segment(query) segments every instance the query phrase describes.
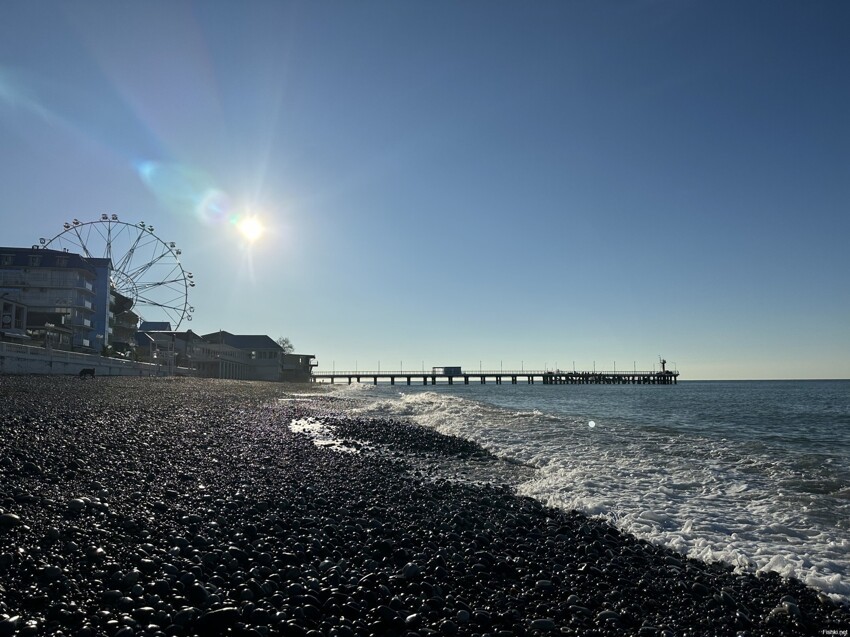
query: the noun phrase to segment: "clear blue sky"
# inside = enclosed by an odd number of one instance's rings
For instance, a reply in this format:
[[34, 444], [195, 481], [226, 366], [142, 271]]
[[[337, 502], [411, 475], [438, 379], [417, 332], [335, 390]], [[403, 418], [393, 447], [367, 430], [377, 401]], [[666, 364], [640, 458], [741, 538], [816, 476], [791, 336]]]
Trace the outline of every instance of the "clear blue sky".
[[[195, 274], [193, 330], [288, 335], [299, 351], [316, 354], [323, 369], [419, 367], [448, 364], [490, 368], [612, 368], [650, 368], [661, 353], [688, 378], [850, 377], [850, 5], [844, 1], [433, 2], [63, 2], [6, 0], [0, 12], [0, 245], [28, 246], [58, 233], [67, 219], [93, 220], [105, 212], [155, 225], [158, 234], [183, 248], [182, 262]], [[250, 244], [228, 219], [261, 218], [266, 233]]]

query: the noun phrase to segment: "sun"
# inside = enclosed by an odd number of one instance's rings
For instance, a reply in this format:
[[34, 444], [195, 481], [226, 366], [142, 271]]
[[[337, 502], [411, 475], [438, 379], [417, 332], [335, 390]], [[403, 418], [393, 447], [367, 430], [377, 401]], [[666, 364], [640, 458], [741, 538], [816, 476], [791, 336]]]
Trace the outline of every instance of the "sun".
[[244, 239], [251, 243], [258, 241], [263, 236], [265, 229], [262, 223], [257, 217], [252, 216], [250, 217], [246, 217], [238, 221], [236, 225], [237, 229]]

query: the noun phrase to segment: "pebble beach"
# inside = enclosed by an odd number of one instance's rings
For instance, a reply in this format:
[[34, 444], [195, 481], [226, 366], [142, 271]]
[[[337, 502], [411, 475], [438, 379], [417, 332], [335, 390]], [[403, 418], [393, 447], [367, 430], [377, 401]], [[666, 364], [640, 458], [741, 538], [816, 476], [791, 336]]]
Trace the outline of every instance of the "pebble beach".
[[[176, 378], [0, 377], [0, 637], [23, 635], [107, 636], [284, 635], [319, 637], [381, 636], [690, 635], [850, 635], [849, 606], [796, 581], [773, 574], [736, 573], [723, 564], [698, 562], [618, 531], [604, 522], [515, 495], [509, 484], [457, 478], [458, 468], [502, 462], [473, 443], [401, 421], [351, 416], [344, 402], [314, 386]], [[319, 423], [336, 443], [319, 440], [291, 423]]]

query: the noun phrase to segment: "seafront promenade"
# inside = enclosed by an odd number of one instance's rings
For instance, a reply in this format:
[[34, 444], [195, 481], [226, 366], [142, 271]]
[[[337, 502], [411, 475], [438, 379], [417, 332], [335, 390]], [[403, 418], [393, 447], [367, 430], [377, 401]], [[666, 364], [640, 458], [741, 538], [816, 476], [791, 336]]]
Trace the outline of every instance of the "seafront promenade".
[[492, 370], [472, 372], [459, 370], [455, 371], [446, 371], [442, 367], [440, 371], [347, 371], [313, 372], [313, 382], [329, 382], [334, 385], [337, 381], [347, 381], [348, 384], [366, 382], [388, 382], [393, 385], [398, 383], [430, 385], [435, 385], [439, 382], [449, 384], [470, 384], [471, 381], [485, 384], [489, 381], [499, 385], [506, 383], [513, 384], [523, 383], [532, 384], [538, 383], [555, 385], [600, 384], [643, 384], [660, 385], [676, 384], [680, 372], [666, 370], [661, 372], [645, 371], [618, 372], [614, 371], [586, 371], [572, 372], [544, 370]]
[[194, 371], [186, 368], [178, 367], [168, 360], [163, 363], [150, 363], [69, 351], [14, 343], [0, 342], [0, 375], [23, 375], [27, 374], [50, 375], [78, 375], [82, 369], [94, 369], [97, 376], [126, 376], [195, 375]]

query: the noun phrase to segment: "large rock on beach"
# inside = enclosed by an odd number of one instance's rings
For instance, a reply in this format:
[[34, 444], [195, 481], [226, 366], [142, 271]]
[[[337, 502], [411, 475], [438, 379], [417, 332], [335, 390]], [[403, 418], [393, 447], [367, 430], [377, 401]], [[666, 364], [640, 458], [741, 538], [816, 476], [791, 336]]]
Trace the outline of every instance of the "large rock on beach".
[[[796, 581], [773, 575], [737, 574], [724, 565], [700, 563], [626, 535], [600, 521], [516, 496], [508, 486], [450, 479], [437, 468], [499, 462], [474, 444], [399, 421], [350, 417], [341, 403], [317, 393], [314, 401], [280, 401], [291, 388], [276, 384], [208, 380], [99, 378], [88, 382], [58, 377], [0, 377], [0, 635], [128, 636], [257, 635], [347, 636], [698, 635], [808, 635], [848, 629], [849, 609]], [[345, 443], [346, 453], [289, 429], [290, 422], [308, 418], [318, 420]]]

